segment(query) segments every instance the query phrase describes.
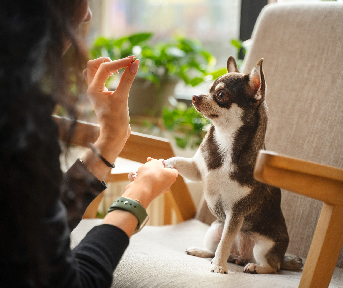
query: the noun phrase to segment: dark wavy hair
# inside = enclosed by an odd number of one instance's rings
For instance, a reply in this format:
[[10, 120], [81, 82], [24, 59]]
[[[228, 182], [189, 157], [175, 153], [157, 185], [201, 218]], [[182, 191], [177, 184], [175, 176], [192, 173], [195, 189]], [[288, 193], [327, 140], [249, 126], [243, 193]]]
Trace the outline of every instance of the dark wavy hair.
[[[59, 196], [62, 175], [59, 165], [58, 131], [50, 116], [57, 104], [63, 107], [72, 119], [76, 119], [75, 103], [78, 95], [84, 91], [82, 71], [87, 59], [84, 45], [76, 33], [73, 21], [79, 6], [84, 0], [1, 0], [0, 5], [0, 234], [0, 264], [5, 264], [6, 269], [1, 269], [0, 279], [12, 279], [12, 287], [16, 287], [16, 276], [23, 272], [35, 287], [44, 286], [47, 271], [43, 268], [48, 261], [48, 247], [44, 247], [44, 238], [38, 239], [40, 229], [44, 229], [41, 219], [46, 218]], [[73, 45], [73, 57], [62, 57], [67, 40]]]

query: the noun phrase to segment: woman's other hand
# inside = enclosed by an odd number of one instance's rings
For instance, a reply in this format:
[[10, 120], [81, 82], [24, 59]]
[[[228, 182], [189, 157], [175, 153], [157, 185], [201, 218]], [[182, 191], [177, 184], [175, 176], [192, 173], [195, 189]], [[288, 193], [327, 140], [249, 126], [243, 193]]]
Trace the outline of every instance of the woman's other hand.
[[[129, 121], [128, 103], [129, 91], [138, 70], [139, 60], [135, 60], [134, 55], [123, 59], [112, 61], [108, 58], [104, 57], [88, 61], [87, 67], [84, 71], [84, 75], [86, 79], [88, 86], [87, 94], [92, 104], [98, 119], [100, 126], [100, 136], [93, 145], [95, 148], [108, 162], [113, 163], [122, 150], [131, 132]], [[103, 180], [110, 169], [102, 160], [89, 149], [83, 155], [82, 159], [87, 167], [99, 180]], [[110, 76], [121, 68], [126, 68], [122, 75], [119, 85], [115, 91], [110, 91], [106, 88], [105, 83]]]
[[[88, 61], [87, 67], [84, 71], [84, 75], [86, 79], [88, 86], [87, 94], [93, 106], [100, 125], [100, 136], [95, 145], [101, 152], [106, 159], [111, 162], [114, 161], [117, 156], [123, 148], [131, 132], [129, 122], [128, 103], [129, 91], [138, 70], [139, 60], [135, 60], [134, 55], [123, 59], [112, 61], [108, 58], [104, 57]], [[121, 77], [119, 85], [115, 91], [110, 91], [106, 88], [105, 83], [110, 76], [121, 68], [126, 68]]]

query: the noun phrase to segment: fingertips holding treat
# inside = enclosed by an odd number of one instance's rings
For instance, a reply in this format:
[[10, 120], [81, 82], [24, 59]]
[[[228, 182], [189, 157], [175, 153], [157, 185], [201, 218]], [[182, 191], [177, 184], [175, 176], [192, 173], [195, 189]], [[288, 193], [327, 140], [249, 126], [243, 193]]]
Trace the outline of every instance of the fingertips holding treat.
[[[103, 87], [104, 84], [110, 75], [111, 73], [115, 73], [120, 69], [129, 67], [130, 65], [134, 60], [134, 56], [130, 57], [112, 61], [106, 61], [109, 59], [104, 58], [102, 62], [98, 61], [95, 63], [89, 63], [87, 67], [87, 69], [91, 68], [93, 70], [90, 76], [94, 73], [94, 75], [92, 79], [96, 87]], [[139, 65], [139, 60], [138, 62], [136, 65]], [[95, 64], [99, 64], [98, 66]], [[95, 61], [97, 60], [92, 60]]]
[[131, 88], [131, 86], [135, 78], [137, 71], [138, 71], [139, 61], [137, 58], [135, 61], [131, 61], [127, 66], [121, 77], [121, 78], [116, 90], [118, 94], [125, 95], [129, 96], [129, 92]]
[[139, 65], [139, 60], [137, 59], [133, 59], [132, 64], [131, 62], [130, 67], [129, 69], [132, 74], [133, 74], [137, 73]]

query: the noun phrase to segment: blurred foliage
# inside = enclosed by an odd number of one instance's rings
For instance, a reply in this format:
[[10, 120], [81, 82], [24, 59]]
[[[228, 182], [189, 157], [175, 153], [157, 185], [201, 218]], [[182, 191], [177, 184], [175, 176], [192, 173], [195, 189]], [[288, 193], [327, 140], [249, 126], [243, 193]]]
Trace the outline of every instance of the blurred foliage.
[[192, 106], [188, 108], [185, 103], [179, 103], [175, 108], [165, 108], [163, 112], [163, 120], [164, 126], [167, 130], [172, 131], [177, 145], [181, 148], [189, 147], [193, 149], [200, 145], [205, 135], [210, 124], [209, 120], [204, 117]]
[[[241, 71], [242, 63], [243, 65], [243, 60], [246, 53], [246, 48], [244, 44], [244, 42], [239, 39], [231, 39], [230, 43], [235, 49], [236, 47], [237, 53], [235, 57], [238, 69]], [[239, 59], [242, 58], [243, 58], [243, 59]]]
[[206, 77], [210, 76], [216, 78], [226, 73], [226, 69], [214, 69], [216, 59], [210, 52], [206, 50], [198, 40], [188, 38], [180, 36], [176, 36], [169, 41], [161, 42], [154, 45], [150, 43], [154, 33], [138, 33], [122, 37], [117, 39], [101, 37], [96, 40], [90, 50], [91, 58], [108, 57], [112, 59], [117, 59], [124, 58], [131, 55], [135, 55], [140, 61], [140, 67], [138, 76], [153, 82], [158, 85], [163, 78], [174, 77], [181, 79], [188, 85], [195, 86], [203, 82]]

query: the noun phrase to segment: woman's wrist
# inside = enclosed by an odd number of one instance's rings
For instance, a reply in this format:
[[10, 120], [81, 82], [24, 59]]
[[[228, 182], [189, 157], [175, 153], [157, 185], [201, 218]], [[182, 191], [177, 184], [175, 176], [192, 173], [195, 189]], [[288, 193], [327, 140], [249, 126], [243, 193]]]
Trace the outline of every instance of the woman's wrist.
[[[96, 142], [92, 145], [92, 149], [88, 149], [86, 153], [83, 155], [82, 160], [87, 167], [93, 175], [101, 181], [104, 180], [108, 172], [110, 171], [111, 167], [109, 167], [108, 163], [113, 164], [125, 145], [127, 137], [120, 137], [119, 134], [116, 138], [112, 136], [110, 137], [106, 137], [100, 136]], [[102, 160], [106, 158], [106, 161]], [[101, 157], [98, 156], [101, 155]]]
[[103, 181], [110, 170], [111, 168], [109, 167], [96, 155], [94, 153], [91, 149], [88, 149], [84, 154], [81, 159], [84, 164], [88, 169], [98, 180]]
[[99, 138], [93, 145], [93, 146], [101, 155], [103, 157], [110, 163], [114, 163], [115, 160], [118, 156], [122, 150], [125, 144], [125, 143], [121, 138], [115, 139], [111, 139], [111, 140], [103, 138], [104, 137], [99, 137]]
[[146, 210], [152, 200], [150, 194], [152, 193], [151, 192], [147, 186], [144, 186], [138, 185], [134, 182], [132, 182], [126, 190], [122, 196], [136, 201], [140, 203]]
[[116, 226], [121, 229], [130, 237], [133, 235], [137, 227], [138, 223], [136, 216], [134, 216], [131, 212], [120, 210], [114, 210], [106, 215], [103, 221], [103, 224], [107, 224]]

